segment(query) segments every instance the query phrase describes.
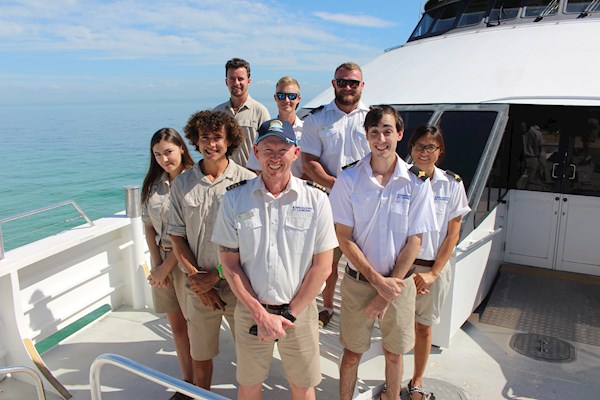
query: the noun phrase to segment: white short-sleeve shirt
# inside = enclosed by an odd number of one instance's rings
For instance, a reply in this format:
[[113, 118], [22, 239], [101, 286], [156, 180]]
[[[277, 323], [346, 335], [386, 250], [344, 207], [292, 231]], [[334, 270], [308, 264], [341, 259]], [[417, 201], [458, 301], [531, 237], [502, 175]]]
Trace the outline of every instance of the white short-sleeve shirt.
[[339, 109], [334, 100], [322, 109], [310, 115], [305, 119], [300, 144], [301, 152], [312, 154], [320, 158], [320, 162], [325, 168], [327, 172], [333, 176], [338, 176], [344, 166], [361, 159], [370, 152], [364, 128], [364, 121], [369, 109], [366, 105], [360, 102], [357, 108], [348, 114]]
[[295, 296], [312, 263], [313, 255], [334, 249], [338, 244], [335, 232], [330, 204], [324, 192], [307, 184], [307, 182], [292, 176], [287, 188], [276, 198], [265, 189], [262, 175], [238, 187], [228, 190], [223, 199], [217, 218], [212, 241], [225, 247], [238, 248], [242, 267], [261, 303], [276, 305], [289, 303]]
[[[373, 268], [384, 276], [388, 276], [392, 273], [397, 258], [406, 243], [407, 237], [437, 230], [431, 185], [428, 179], [422, 180], [409, 170], [409, 166], [397, 156], [397, 163], [393, 174], [386, 186], [382, 186], [374, 177], [370, 163], [371, 153], [354, 166], [345, 169], [338, 177], [329, 196], [335, 222], [353, 228], [352, 238], [362, 251]], [[350, 267], [357, 270], [350, 262]]]
[[419, 253], [418, 258], [426, 260], [435, 260], [440, 247], [447, 235], [448, 225], [449, 221], [459, 216], [464, 216], [471, 210], [468, 205], [468, 201], [462, 180], [458, 180], [453, 176], [448, 175], [446, 172], [436, 167], [431, 182], [433, 192], [436, 215], [439, 232], [432, 232], [424, 233], [422, 239], [422, 245]]
[[[301, 157], [298, 157], [293, 163], [291, 167], [291, 172], [295, 177], [302, 178], [303, 174], [303, 170], [302, 166]], [[302, 135], [303, 121], [296, 116], [294, 123], [292, 126], [295, 133], [297, 139], [299, 144]], [[257, 171], [262, 169], [253, 151], [251, 151], [248, 161], [247, 168]]]

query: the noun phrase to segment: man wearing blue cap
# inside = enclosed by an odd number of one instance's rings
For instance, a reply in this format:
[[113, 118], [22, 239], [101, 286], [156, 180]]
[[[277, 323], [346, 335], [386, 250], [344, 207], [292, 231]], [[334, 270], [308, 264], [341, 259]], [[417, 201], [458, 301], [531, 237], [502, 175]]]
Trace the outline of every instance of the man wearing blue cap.
[[292, 398], [315, 399], [314, 387], [321, 381], [319, 351], [316, 297], [330, 272], [334, 248], [338, 245], [334, 229], [331, 207], [323, 188], [292, 176], [290, 168], [301, 152], [292, 127], [286, 120], [272, 119], [261, 124], [253, 150], [261, 166], [262, 174], [257, 178], [232, 185], [223, 198], [211, 240], [220, 245], [220, 260], [224, 274], [239, 301], [234, 314], [237, 362], [238, 399], [262, 399], [262, 384], [268, 375], [276, 340], [286, 376], [291, 386]]

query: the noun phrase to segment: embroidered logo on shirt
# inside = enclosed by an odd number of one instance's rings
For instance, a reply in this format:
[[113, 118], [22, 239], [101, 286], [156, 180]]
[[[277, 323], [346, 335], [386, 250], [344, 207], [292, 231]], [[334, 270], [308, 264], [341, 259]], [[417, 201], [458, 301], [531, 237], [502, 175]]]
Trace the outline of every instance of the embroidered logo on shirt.
[[396, 196], [396, 202], [405, 201], [410, 201], [412, 196], [410, 195], [412, 194], [397, 193]]
[[250, 211], [242, 214], [238, 214], [237, 216], [237, 220], [241, 222], [249, 219], [253, 217], [254, 216], [254, 212], [252, 211]]
[[290, 212], [293, 213], [311, 213], [314, 211], [313, 207], [299, 206], [294, 206], [296, 205], [292, 206]]
[[436, 196], [438, 195], [434, 196], [434, 201], [444, 201], [446, 202], [450, 200], [450, 197], [446, 196]]

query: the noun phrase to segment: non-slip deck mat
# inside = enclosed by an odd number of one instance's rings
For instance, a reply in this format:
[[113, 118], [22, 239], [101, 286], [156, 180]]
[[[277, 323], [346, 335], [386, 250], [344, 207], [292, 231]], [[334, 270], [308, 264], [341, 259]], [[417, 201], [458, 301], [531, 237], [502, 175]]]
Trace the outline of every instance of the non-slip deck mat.
[[600, 280], [595, 277], [524, 267], [503, 266], [491, 296], [481, 318], [481, 322], [525, 332], [529, 332], [559, 338], [564, 340], [600, 346]]

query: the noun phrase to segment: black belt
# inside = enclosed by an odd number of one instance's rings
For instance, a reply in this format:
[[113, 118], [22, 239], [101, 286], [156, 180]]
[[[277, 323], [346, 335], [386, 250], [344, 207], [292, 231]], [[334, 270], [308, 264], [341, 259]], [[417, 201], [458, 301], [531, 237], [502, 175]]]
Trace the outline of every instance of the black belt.
[[[363, 282], [369, 282], [367, 278], [364, 275], [357, 271], [351, 268], [347, 265], [345, 269], [346, 274], [352, 278]], [[414, 268], [411, 268], [407, 273], [405, 277], [403, 278], [405, 279], [409, 278], [414, 272]]]
[[434, 260], [430, 260], [416, 259], [413, 264], [426, 267], [431, 267], [433, 266], [435, 261]]
[[272, 314], [278, 314], [282, 312], [285, 309], [289, 307], [289, 304], [274, 305], [262, 304], [261, 302], [261, 304], [267, 311], [268, 312]]

